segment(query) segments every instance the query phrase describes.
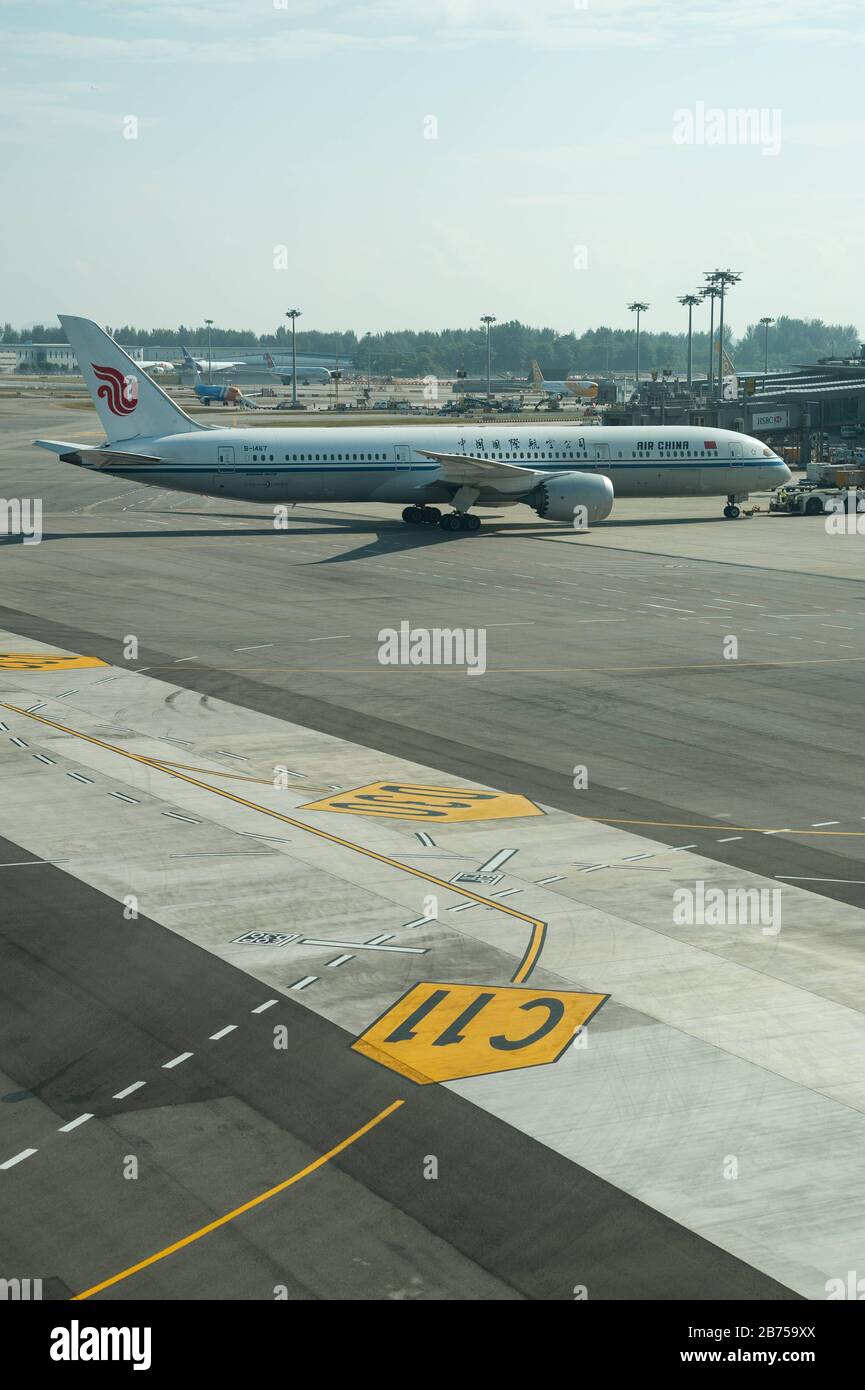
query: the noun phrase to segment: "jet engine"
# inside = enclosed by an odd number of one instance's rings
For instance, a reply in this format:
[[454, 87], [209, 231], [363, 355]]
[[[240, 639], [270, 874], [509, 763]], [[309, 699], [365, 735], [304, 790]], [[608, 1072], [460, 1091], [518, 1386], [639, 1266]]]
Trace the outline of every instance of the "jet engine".
[[547, 479], [536, 488], [529, 499], [529, 503], [541, 518], [553, 521], [570, 523], [579, 529], [588, 524], [605, 519], [610, 514], [614, 499], [614, 489], [609, 479], [603, 476], [573, 470]]

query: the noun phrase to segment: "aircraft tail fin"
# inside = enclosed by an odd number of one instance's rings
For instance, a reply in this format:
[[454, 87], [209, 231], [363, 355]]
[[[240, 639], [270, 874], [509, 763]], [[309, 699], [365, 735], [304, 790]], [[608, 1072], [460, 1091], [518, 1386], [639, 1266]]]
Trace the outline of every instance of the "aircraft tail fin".
[[189, 417], [106, 332], [91, 320], [67, 315], [58, 315], [110, 443], [196, 430], [204, 427]]
[[531, 364], [531, 378], [533, 386], [536, 388], [542, 387], [544, 379], [539, 365], [537, 361], [533, 360]]
[[275, 370], [275, 364], [272, 356], [270, 352], [266, 352], [264, 355], [266, 364], [270, 370]]

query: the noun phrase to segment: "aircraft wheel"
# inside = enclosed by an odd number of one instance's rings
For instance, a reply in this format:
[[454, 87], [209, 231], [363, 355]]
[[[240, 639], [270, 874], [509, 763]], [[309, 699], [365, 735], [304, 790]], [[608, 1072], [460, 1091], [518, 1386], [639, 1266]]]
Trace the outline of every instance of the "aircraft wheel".
[[806, 500], [805, 509], [805, 515], [815, 515], [822, 514], [824, 510], [823, 500], [818, 497], [812, 497]]
[[444, 530], [448, 532], [455, 532], [461, 529], [461, 520], [459, 514], [455, 512], [443, 515], [438, 525]]
[[471, 533], [475, 533], [480, 530], [481, 525], [481, 521], [479, 517], [470, 513], [464, 513], [460, 519], [460, 529]]
[[432, 507], [424, 507], [422, 511], [422, 523], [428, 525], [435, 525], [439, 523], [442, 515], [439, 509]]
[[420, 524], [423, 519], [422, 508], [415, 506], [407, 506], [402, 513], [402, 518], [405, 523], [412, 525]]
[[729, 503], [724, 509], [724, 517], [727, 519], [738, 519], [740, 515], [740, 510], [738, 506]]

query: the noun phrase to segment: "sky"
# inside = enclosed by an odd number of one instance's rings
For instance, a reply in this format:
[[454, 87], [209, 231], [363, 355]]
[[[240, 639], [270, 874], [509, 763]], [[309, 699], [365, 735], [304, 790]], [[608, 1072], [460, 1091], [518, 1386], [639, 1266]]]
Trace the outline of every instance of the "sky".
[[77, 0], [0, 0], [0, 165], [3, 195], [0, 318], [20, 327], [67, 312], [146, 328], [204, 321], [268, 332], [291, 306], [303, 310], [303, 328], [366, 331], [473, 326], [484, 312], [564, 332], [630, 324], [629, 301], [648, 301], [645, 328], [682, 330], [687, 314], [676, 302], [717, 266], [742, 272], [727, 304], [735, 334], [766, 313], [865, 325], [865, 214], [863, 73], [865, 16], [862, 0], [330, 0]]

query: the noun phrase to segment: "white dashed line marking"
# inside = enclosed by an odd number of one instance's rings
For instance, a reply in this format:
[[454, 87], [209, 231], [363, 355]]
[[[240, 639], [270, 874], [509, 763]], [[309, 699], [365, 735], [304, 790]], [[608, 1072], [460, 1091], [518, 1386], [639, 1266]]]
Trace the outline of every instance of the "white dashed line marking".
[[305, 988], [317, 981], [318, 977], [314, 976], [307, 976], [302, 978], [290, 986], [291, 989], [297, 991]]
[[727, 837], [718, 840], [717, 843], [728, 843], [734, 841], [741, 840], [745, 837], [738, 835], [737, 836]]
[[279, 1002], [277, 999], [271, 999], [250, 1010], [254, 1014], [260, 1014], [267, 1010]]
[[167, 817], [177, 819], [186, 823], [196, 825], [200, 825], [201, 821], [173, 812], [167, 811], [163, 811], [162, 814]]
[[18, 1154], [0, 1164], [0, 1170], [7, 1170], [28, 1158], [39, 1151], [34, 1148], [29, 1148], [19, 1152]]
[[114, 1094], [113, 1098], [119, 1100], [124, 1099], [137, 1090], [145, 1086], [147, 1082], [141, 1081], [136, 1081], [119, 1092]]
[[565, 876], [553, 876], [536, 881], [540, 885], [544, 885], [560, 881], [563, 881]]
[[56, 765], [56, 761], [41, 753], [38, 753], [33, 755], [35, 759], [43, 763], [43, 764], [51, 766]]
[[16, 736], [12, 736], [10, 740], [13, 744], [19, 747], [24, 748], [30, 746], [24, 741]]
[[58, 1133], [68, 1133], [75, 1129], [93, 1117], [93, 1113], [85, 1112], [73, 1120], [58, 1128]]
[[840, 824], [840, 821], [836, 820], [833, 821], [819, 822], [811, 824], [811, 828], [818, 828], [836, 825]]
[[256, 644], [248, 646], [236, 647], [238, 648], [231, 649], [236, 652], [243, 652], [252, 650], [256, 650], [273, 647], [274, 643], [266, 643], [264, 644]]
[[188, 1051], [180, 1054], [174, 1058], [162, 1065], [162, 1069], [172, 1069], [186, 1061], [194, 1055], [192, 1052]]
[[141, 804], [140, 801], [125, 794], [114, 791], [108, 793], [109, 796], [129, 804]]
[[228, 1025], [212, 1035], [210, 1035], [209, 1040], [214, 1041], [221, 1039], [237, 1029], [237, 1025]]
[[95, 779], [90, 778], [79, 772], [67, 772], [65, 775], [69, 778], [84, 784], [93, 785]]

